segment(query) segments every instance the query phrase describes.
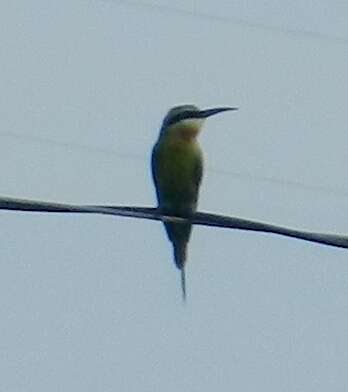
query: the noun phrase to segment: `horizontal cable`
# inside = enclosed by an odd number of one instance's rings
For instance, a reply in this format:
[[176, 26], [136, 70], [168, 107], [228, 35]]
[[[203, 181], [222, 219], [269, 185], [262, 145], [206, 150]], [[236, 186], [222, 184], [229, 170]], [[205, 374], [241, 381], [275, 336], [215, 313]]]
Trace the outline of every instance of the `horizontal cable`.
[[139, 7], [184, 15], [200, 19], [204, 19], [217, 22], [238, 25], [253, 30], [261, 30], [279, 34], [310, 39], [328, 43], [346, 45], [348, 44], [348, 37], [338, 35], [334, 35], [310, 30], [283, 27], [278, 25], [264, 23], [251, 21], [247, 19], [240, 19], [232, 16], [212, 14], [204, 11], [180, 8], [176, 6], [164, 4], [153, 3], [149, 1], [131, 0], [118, 0], [114, 1], [108, 0], [104, 0], [105, 3], [123, 4], [135, 7]]
[[325, 245], [348, 249], [348, 236], [304, 231], [274, 225], [245, 219], [201, 212], [197, 212], [189, 217], [171, 216], [162, 214], [159, 210], [155, 208], [130, 206], [113, 206], [91, 205], [75, 205], [59, 203], [54, 203], [30, 200], [12, 198], [0, 197], [0, 210], [8, 210], [55, 213], [83, 213], [130, 217], [134, 218], [175, 222], [179, 223], [188, 221], [194, 224], [206, 226], [270, 233], [317, 243]]
[[[272, 176], [267, 176], [255, 174], [249, 171], [243, 171], [231, 170], [224, 168], [208, 166], [207, 165], [206, 170], [235, 178], [248, 182], [253, 181], [272, 184], [278, 186], [285, 186], [293, 188], [301, 189], [305, 191], [314, 191], [323, 194], [332, 194], [337, 197], [348, 198], [348, 190], [334, 186], [310, 183]], [[5, 137], [22, 140], [27, 140], [36, 143], [50, 145], [65, 149], [79, 150], [91, 154], [98, 154], [109, 157], [116, 160], [121, 158], [124, 159], [135, 160], [143, 162], [149, 157], [142, 153], [132, 153], [129, 151], [122, 151], [108, 147], [102, 147], [94, 146], [77, 142], [58, 140], [37, 135], [12, 132], [0, 132], [0, 137]]]

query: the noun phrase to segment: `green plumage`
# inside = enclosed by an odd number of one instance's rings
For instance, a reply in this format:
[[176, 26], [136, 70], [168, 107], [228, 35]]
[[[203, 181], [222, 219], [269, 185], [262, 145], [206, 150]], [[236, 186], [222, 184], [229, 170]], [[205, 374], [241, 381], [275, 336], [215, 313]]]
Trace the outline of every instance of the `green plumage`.
[[[163, 135], [156, 144], [153, 150], [152, 159], [152, 172], [157, 194], [158, 205], [163, 213], [178, 215], [187, 215], [196, 211], [200, 184], [202, 176], [202, 154], [199, 146], [195, 139], [190, 140], [186, 140], [175, 135]], [[185, 297], [185, 288], [184, 269], [186, 260], [187, 246], [190, 237], [192, 226], [191, 224], [175, 223], [164, 223], [169, 239], [173, 245], [175, 264], [182, 272], [183, 293]]]
[[198, 197], [199, 187], [202, 175], [202, 155], [200, 147], [196, 141], [183, 141], [168, 137], [164, 137], [158, 141], [153, 150], [152, 161], [152, 166], [153, 176], [156, 187], [157, 196], [160, 207], [169, 210], [178, 214], [184, 214], [196, 209]]
[[[197, 139], [205, 119], [209, 117], [225, 111], [236, 110], [236, 108], [224, 107], [200, 110], [194, 105], [182, 105], [171, 108], [164, 119], [158, 140], [153, 149], [152, 156], [152, 172], [158, 203], [158, 207], [162, 213], [187, 217], [196, 211], [203, 168], [202, 152], [198, 144]], [[165, 222], [165, 227], [169, 239], [173, 245], [175, 265], [181, 270], [183, 297], [186, 298], [185, 277], [185, 265], [187, 257], [187, 245], [190, 238], [192, 227], [191, 223], [175, 223]]]

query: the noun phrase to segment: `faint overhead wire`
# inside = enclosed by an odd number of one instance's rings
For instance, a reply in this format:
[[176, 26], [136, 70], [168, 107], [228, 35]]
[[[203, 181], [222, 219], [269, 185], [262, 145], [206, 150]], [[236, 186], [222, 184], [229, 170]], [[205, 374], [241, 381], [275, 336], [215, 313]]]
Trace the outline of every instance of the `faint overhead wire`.
[[[313, 191], [324, 194], [347, 198], [348, 196], [348, 190], [341, 188], [326, 186], [315, 184], [310, 184], [299, 181], [284, 179], [272, 176], [266, 176], [258, 175], [245, 171], [237, 171], [208, 166], [206, 170], [216, 173], [236, 178], [245, 181], [251, 181], [270, 184], [278, 186], [285, 186], [300, 189], [307, 191]], [[106, 155], [112, 157], [119, 157], [138, 160], [143, 162], [145, 158], [143, 154], [134, 153], [121, 151], [116, 149], [105, 147], [98, 147], [78, 142], [66, 141], [61, 141], [37, 135], [17, 133], [15, 132], [0, 132], [0, 137], [7, 137], [20, 140], [28, 140], [36, 143], [40, 143], [55, 146], [61, 148], [66, 148], [84, 151], [89, 153]]]
[[148, 1], [128, 0], [101, 0], [107, 2], [123, 4], [162, 11], [175, 13], [192, 17], [225, 23], [239, 25], [250, 29], [254, 29], [280, 33], [285, 35], [306, 37], [310, 39], [325, 41], [329, 43], [333, 43], [347, 45], [348, 43], [348, 37], [344, 37], [326, 34], [309, 30], [302, 30], [270, 25], [259, 22], [253, 22], [243, 19], [228, 16], [214, 15], [205, 12], [180, 8], [170, 5], [165, 5], [153, 3]]
[[[27, 140], [33, 142], [40, 143], [62, 148], [68, 148], [78, 150], [80, 150], [91, 153], [109, 155], [121, 155], [121, 152], [115, 150], [111, 148], [103, 147], [98, 147], [85, 144], [78, 142], [71, 141], [57, 140], [42, 136], [38, 135], [29, 134], [25, 134], [11, 131], [12, 132], [0, 132], [0, 136], [5, 137], [21, 140]], [[122, 155], [126, 156], [132, 156], [128, 153]]]

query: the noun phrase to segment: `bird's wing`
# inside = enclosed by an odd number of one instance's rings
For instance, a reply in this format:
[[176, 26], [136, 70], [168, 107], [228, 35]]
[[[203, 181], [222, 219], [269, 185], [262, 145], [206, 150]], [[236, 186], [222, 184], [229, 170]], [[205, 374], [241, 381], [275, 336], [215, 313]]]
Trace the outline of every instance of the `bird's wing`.
[[195, 167], [195, 174], [194, 178], [195, 184], [196, 185], [198, 189], [201, 183], [203, 172], [203, 161], [202, 156], [200, 153], [197, 157]]
[[159, 189], [158, 184], [158, 180], [157, 176], [158, 172], [158, 161], [157, 157], [158, 153], [157, 143], [153, 148], [152, 152], [151, 161], [151, 166], [152, 176], [156, 191], [156, 194], [158, 202], [160, 201]]
[[199, 190], [202, 178], [203, 172], [203, 161], [202, 156], [200, 153], [197, 157], [194, 170], [194, 183], [195, 189], [194, 193], [196, 197], [195, 203], [196, 202], [197, 204], [198, 200]]

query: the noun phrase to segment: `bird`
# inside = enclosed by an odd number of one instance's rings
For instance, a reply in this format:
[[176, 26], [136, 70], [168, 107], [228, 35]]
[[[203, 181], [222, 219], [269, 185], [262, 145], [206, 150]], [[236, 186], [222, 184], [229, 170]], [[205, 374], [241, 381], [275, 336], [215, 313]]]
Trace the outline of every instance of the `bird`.
[[[197, 139], [205, 120], [209, 117], [223, 112], [237, 110], [237, 107], [220, 107], [201, 110], [196, 105], [186, 104], [173, 107], [169, 110], [164, 118], [157, 140], [152, 150], [151, 162], [152, 176], [155, 187], [158, 205], [157, 209], [161, 214], [188, 218], [197, 211], [199, 193], [203, 172], [203, 154]], [[164, 225], [168, 238], [172, 244], [175, 265], [181, 272], [182, 299], [186, 301], [186, 289], [185, 266], [187, 259], [187, 248], [193, 225], [189, 222], [177, 222], [165, 221]]]

